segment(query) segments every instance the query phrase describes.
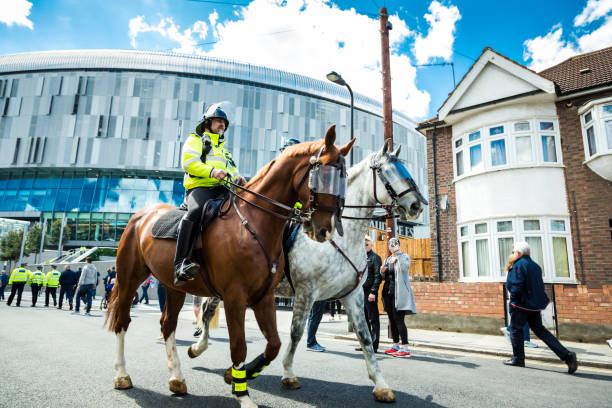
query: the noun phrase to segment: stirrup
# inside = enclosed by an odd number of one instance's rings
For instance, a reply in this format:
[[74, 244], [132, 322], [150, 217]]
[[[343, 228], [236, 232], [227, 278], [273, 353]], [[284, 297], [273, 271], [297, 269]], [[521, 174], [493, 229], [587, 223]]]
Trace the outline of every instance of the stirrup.
[[174, 285], [178, 287], [182, 286], [188, 281], [193, 280], [200, 267], [197, 263], [184, 260], [181, 264], [175, 271], [175, 276]]

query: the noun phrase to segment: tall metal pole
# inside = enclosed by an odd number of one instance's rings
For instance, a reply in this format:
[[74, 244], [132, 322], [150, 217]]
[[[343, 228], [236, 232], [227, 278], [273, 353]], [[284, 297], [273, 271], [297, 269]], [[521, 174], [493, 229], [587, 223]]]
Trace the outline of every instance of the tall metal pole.
[[23, 232], [22, 241], [19, 258], [18, 265], [20, 266], [21, 264], [24, 252], [24, 250], [26, 243], [27, 235], [29, 228], [29, 224], [25, 224], [24, 227]]
[[62, 244], [63, 238], [63, 236], [64, 228], [66, 224], [66, 215], [64, 212], [61, 225], [59, 240], [58, 243], [58, 258], [62, 256], [63, 242]]
[[43, 222], [41, 236], [41, 242], [39, 251], [39, 255], [40, 263], [42, 263], [43, 252], [44, 250], [44, 244], [46, 231], [47, 225], [47, 219], [45, 218], [44, 217]]
[[[346, 85], [347, 89], [349, 90], [350, 96], [350, 119], [351, 123], [350, 130], [350, 139], [351, 141], [354, 137], [354, 118], [353, 120], [354, 114], [354, 97], [353, 92], [351, 88], [347, 83]], [[351, 149], [350, 154], [350, 167], [352, 167], [354, 162], [353, 159], [353, 155], [354, 149]]]
[[[381, 7], [379, 15], [381, 39], [381, 59], [383, 86], [383, 111], [384, 139], [386, 143], [389, 143], [389, 149], [393, 149], [393, 133], [392, 110], [391, 80], [390, 67], [389, 44], [389, 29], [392, 27], [388, 20], [387, 8]], [[395, 236], [395, 219], [386, 219], [386, 225], [387, 241], [391, 238]]]

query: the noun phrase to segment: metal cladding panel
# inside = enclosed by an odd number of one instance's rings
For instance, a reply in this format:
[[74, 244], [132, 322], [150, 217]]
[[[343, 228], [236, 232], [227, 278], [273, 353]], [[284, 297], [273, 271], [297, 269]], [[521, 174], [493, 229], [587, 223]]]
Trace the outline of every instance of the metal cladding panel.
[[[14, 54], [0, 56], [0, 73], [33, 71], [93, 69], [138, 70], [161, 72], [173, 72], [197, 75], [211, 76], [233, 80], [249, 81], [271, 86], [281, 87], [330, 99], [343, 99], [345, 103], [349, 103], [350, 98], [347, 90], [343, 87], [324, 81], [275, 69], [252, 65], [235, 61], [208, 57], [147, 51], [113, 50], [65, 50], [61, 51], [48, 51]], [[373, 99], [363, 95], [355, 94], [355, 106], [379, 115], [382, 111], [382, 105]], [[416, 122], [398, 112], [394, 112], [394, 120], [408, 127], [416, 127]]]

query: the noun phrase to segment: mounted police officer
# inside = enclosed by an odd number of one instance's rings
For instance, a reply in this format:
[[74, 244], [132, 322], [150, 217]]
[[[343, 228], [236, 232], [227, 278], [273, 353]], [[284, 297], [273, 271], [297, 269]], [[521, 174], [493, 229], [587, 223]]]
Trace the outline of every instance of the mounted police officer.
[[196, 126], [195, 133], [190, 134], [182, 149], [182, 167], [185, 172], [183, 184], [186, 190], [185, 199], [181, 207], [187, 209], [187, 213], [181, 220], [179, 225], [176, 252], [174, 261], [175, 271], [175, 286], [181, 286], [193, 278], [199, 272], [200, 265], [189, 258], [195, 241], [200, 231], [200, 223], [205, 203], [209, 200], [220, 198], [228, 194], [223, 184], [223, 180], [228, 176], [239, 184], [244, 184], [245, 180], [239, 173], [230, 153], [224, 146], [226, 141], [225, 133], [229, 126], [228, 116], [219, 103], [210, 106], [206, 111], [201, 122]]

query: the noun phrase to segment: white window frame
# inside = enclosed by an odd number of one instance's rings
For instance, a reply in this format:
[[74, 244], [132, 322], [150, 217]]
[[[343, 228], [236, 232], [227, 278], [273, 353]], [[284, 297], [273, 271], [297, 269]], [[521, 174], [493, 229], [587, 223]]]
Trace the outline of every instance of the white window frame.
[[[565, 216], [538, 216], [525, 217], [510, 217], [486, 219], [457, 224], [457, 233], [459, 268], [459, 282], [505, 282], [507, 276], [501, 271], [505, 264], [501, 265], [499, 255], [498, 238], [513, 238], [514, 242], [525, 241], [526, 237], [540, 237], [542, 242], [543, 262], [540, 266], [544, 273], [543, 278], [545, 283], [577, 283], [574, 261], [573, 247], [569, 217]], [[556, 277], [553, 242], [553, 237], [562, 237], [566, 239], [569, 271], [569, 277]], [[488, 239], [490, 276], [478, 276], [476, 242], [480, 239]], [[464, 273], [462, 243], [467, 241], [469, 246], [470, 268], [473, 276], [466, 277]], [[536, 231], [526, 231], [524, 227], [524, 220], [538, 220], [540, 224], [540, 229]], [[497, 232], [497, 225], [498, 221], [512, 221], [512, 231], [502, 232]], [[565, 224], [565, 231], [552, 231], [552, 220], [562, 220]], [[475, 234], [475, 224], [487, 223], [487, 233]], [[467, 227], [468, 233], [466, 237], [461, 237], [461, 227]]]
[[[580, 108], [578, 112], [582, 133], [585, 156], [585, 163], [603, 155], [612, 154], [612, 147], [608, 146], [605, 126], [605, 122], [612, 119], [612, 113], [608, 113], [604, 112], [604, 106], [612, 104], [612, 97], [592, 101]], [[587, 129], [592, 126], [595, 134], [596, 153], [590, 156], [587, 135]], [[592, 116], [591, 121], [585, 124], [585, 118], [589, 112]]]
[[[453, 164], [454, 181], [480, 174], [514, 168], [539, 167], [563, 167], [563, 162], [558, 121], [557, 117], [543, 116], [538, 116], [530, 119], [514, 119], [510, 121], [490, 123], [478, 128], [456, 135], [452, 138]], [[531, 145], [531, 162], [518, 162], [516, 151], [516, 137], [530, 137]], [[503, 139], [505, 140], [506, 164], [493, 166], [491, 154], [491, 142]], [[544, 162], [541, 136], [553, 136], [555, 141], [556, 162]], [[482, 157], [482, 167], [476, 170], [472, 169], [471, 163], [470, 148], [479, 144], [481, 145]], [[457, 155], [459, 151], [463, 151], [463, 175], [457, 175]], [[515, 131], [514, 125], [521, 122], [529, 122], [530, 129], [526, 131]], [[540, 131], [540, 122], [553, 122], [553, 130]], [[490, 136], [490, 129], [500, 126], [504, 127], [504, 133]], [[480, 131], [480, 140], [469, 142], [469, 135]], [[463, 140], [462, 146], [458, 148], [454, 144], [459, 140]]]

